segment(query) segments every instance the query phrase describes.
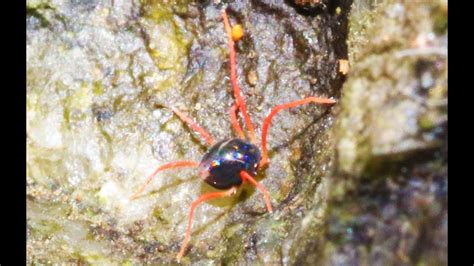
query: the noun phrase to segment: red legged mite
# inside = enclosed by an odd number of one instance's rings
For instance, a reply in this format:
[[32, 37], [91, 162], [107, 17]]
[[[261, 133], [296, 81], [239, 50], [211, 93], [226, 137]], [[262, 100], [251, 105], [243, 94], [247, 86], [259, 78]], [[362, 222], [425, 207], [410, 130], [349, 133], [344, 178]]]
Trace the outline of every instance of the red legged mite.
[[[230, 109], [230, 114], [232, 126], [238, 137], [224, 140], [214, 143], [213, 137], [196, 123], [178, 110], [171, 108], [174, 113], [200, 135], [211, 147], [204, 155], [201, 162], [191, 161], [181, 161], [173, 162], [160, 166], [147, 178], [145, 182], [129, 199], [133, 200], [139, 196], [157, 173], [167, 169], [181, 167], [192, 167], [199, 168], [199, 172], [204, 181], [213, 187], [222, 191], [206, 193], [192, 202], [188, 219], [188, 223], [184, 239], [177, 257], [178, 263], [183, 256], [190, 239], [192, 224], [195, 208], [204, 201], [233, 195], [242, 184], [247, 181], [254, 185], [263, 194], [266, 207], [269, 213], [273, 212], [269, 194], [265, 187], [254, 179], [258, 169], [269, 163], [266, 142], [267, 133], [273, 117], [280, 111], [308, 103], [327, 104], [334, 104], [335, 100], [327, 98], [308, 97], [303, 99], [276, 106], [265, 119], [262, 126], [261, 150], [256, 146], [257, 142], [253, 125], [247, 112], [246, 105], [237, 82], [236, 61], [236, 53], [234, 47], [234, 39], [239, 39], [232, 30], [225, 10], [222, 10], [222, 16], [228, 41], [230, 66], [230, 78], [234, 94], [235, 102]], [[246, 126], [248, 138], [247, 139], [238, 120], [237, 113], [241, 114]]]

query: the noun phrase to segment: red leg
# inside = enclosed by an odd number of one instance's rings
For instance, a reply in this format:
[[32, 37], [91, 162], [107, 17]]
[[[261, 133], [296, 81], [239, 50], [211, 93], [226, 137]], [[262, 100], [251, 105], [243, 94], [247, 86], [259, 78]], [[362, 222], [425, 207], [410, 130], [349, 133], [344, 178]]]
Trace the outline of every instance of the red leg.
[[225, 191], [219, 192], [213, 192], [205, 194], [199, 197], [197, 200], [193, 201], [191, 207], [188, 219], [188, 223], [184, 240], [182, 244], [179, 252], [176, 258], [177, 258], [178, 263], [180, 261], [183, 256], [189, 241], [191, 233], [192, 226], [192, 222], [194, 214], [195, 208], [200, 204], [205, 201], [218, 198], [229, 196], [235, 193], [237, 189], [234, 187], [230, 189]]
[[239, 124], [236, 114], [237, 108], [236, 104], [235, 104], [231, 106], [230, 110], [231, 122], [234, 129], [238, 135], [241, 139], [245, 139], [245, 137], [242, 129]]
[[269, 127], [271, 123], [272, 118], [280, 111], [286, 109], [312, 102], [319, 104], [332, 104], [336, 102], [335, 100], [327, 98], [308, 97], [308, 98], [280, 105], [279, 105], [272, 109], [269, 115], [265, 119], [263, 123], [262, 132], [262, 158], [260, 166], [263, 166], [269, 162], [268, 157], [266, 143], [267, 132]]
[[232, 38], [232, 30], [225, 10], [223, 10], [222, 15], [226, 32], [227, 33], [229, 50], [230, 62], [230, 76], [232, 87], [233, 85], [234, 96], [236, 100], [236, 105], [240, 110], [244, 118], [247, 128], [249, 132], [250, 138], [253, 143], [256, 143], [255, 130], [251, 122], [249, 115], [248, 115], [245, 102], [241, 95], [241, 92], [237, 82], [236, 61], [236, 54], [234, 46], [234, 42]]
[[199, 162], [191, 161], [176, 161], [178, 162], [173, 162], [165, 164], [157, 168], [153, 173], [148, 176], [145, 182], [134, 194], [129, 197], [130, 201], [136, 198], [143, 192], [146, 187], [151, 181], [156, 174], [161, 171], [168, 169], [180, 167], [197, 167], [199, 166]]
[[272, 205], [271, 205], [269, 193], [265, 187], [254, 179], [251, 175], [244, 171], [241, 171], [240, 173], [241, 177], [244, 181], [247, 180], [248, 180], [259, 190], [263, 193], [267, 209], [269, 213], [272, 213]]
[[209, 133], [202, 128], [195, 122], [191, 119], [176, 109], [175, 108], [171, 108], [174, 113], [182, 120], [186, 123], [194, 130], [200, 134], [206, 141], [209, 145], [212, 145], [213, 141], [213, 139]]

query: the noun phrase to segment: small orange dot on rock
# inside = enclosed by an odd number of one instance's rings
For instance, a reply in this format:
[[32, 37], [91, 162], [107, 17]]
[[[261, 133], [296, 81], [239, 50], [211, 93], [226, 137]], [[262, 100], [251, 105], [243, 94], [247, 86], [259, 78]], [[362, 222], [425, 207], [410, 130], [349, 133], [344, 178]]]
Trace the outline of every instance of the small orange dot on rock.
[[239, 24], [237, 24], [232, 27], [232, 38], [234, 41], [238, 41], [239, 40], [243, 37], [244, 33], [243, 27]]

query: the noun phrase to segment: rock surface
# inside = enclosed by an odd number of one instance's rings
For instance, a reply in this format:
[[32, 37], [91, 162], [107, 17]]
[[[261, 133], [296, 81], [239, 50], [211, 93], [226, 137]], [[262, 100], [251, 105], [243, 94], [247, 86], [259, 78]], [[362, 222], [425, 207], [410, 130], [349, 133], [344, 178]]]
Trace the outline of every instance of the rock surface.
[[351, 16], [350, 58], [354, 66], [344, 86], [340, 104], [341, 110], [334, 128], [336, 147], [335, 173], [331, 180], [326, 229], [327, 239], [323, 264], [336, 265], [447, 265], [447, 1], [436, 1], [424, 4], [401, 1], [388, 1], [369, 13], [363, 12]]
[[[229, 80], [228, 50], [220, 10], [226, 6], [232, 23], [242, 23], [246, 35], [237, 45], [237, 70], [240, 84], [259, 137], [261, 122], [273, 106], [310, 95], [333, 97], [339, 101], [334, 108], [310, 105], [281, 112], [275, 118], [269, 134], [270, 166], [258, 173], [257, 178], [270, 192], [275, 213], [268, 215], [260, 192], [246, 184], [235, 197], [201, 205], [195, 215], [191, 243], [182, 264], [208, 265], [447, 265], [447, 2], [442, 0], [420, 3], [390, 0], [376, 6], [373, 1], [328, 0], [314, 1], [174, 1], [168, 0], [126, 1], [28, 0], [27, 5], [27, 240], [28, 264], [157, 265], [177, 264], [175, 258], [184, 236], [188, 211], [192, 200], [213, 189], [201, 181], [193, 169], [172, 170], [158, 174], [142, 196], [132, 202], [128, 198], [157, 166], [175, 160], [200, 160], [207, 148], [206, 144], [169, 110], [172, 106], [194, 118], [218, 140], [233, 136], [228, 110], [234, 100]], [[346, 77], [340, 67], [347, 58], [350, 66]]]
[[[338, 72], [338, 59], [347, 59], [347, 27], [351, 1], [333, 1], [323, 8], [307, 11], [283, 1], [239, 1], [227, 3], [219, 1], [98, 1], [30, 0], [27, 4], [27, 120], [28, 262], [40, 264], [59, 263], [94, 264], [173, 264], [183, 238], [190, 201], [213, 189], [200, 181], [193, 169], [166, 172], [155, 178], [142, 197], [130, 202], [128, 198], [143, 182], [146, 176], [160, 164], [181, 159], [199, 160], [206, 149], [206, 145], [173, 114], [168, 107], [175, 107], [192, 117], [218, 139], [232, 136], [228, 110], [233, 101], [229, 79], [228, 51], [220, 10], [226, 5], [232, 23], [242, 23], [246, 34], [237, 46], [238, 76], [252, 118], [259, 134], [262, 120], [273, 106], [310, 95], [338, 98], [344, 77]], [[235, 198], [202, 204], [196, 214], [190, 248], [182, 263], [197, 265], [220, 264], [297, 264], [316, 259], [321, 249], [314, 250], [323, 240], [322, 228], [333, 152], [330, 130], [335, 115], [326, 107], [312, 105], [283, 112], [275, 118], [269, 136], [271, 165], [257, 176], [270, 192], [276, 213], [268, 216], [260, 193], [246, 185]]]

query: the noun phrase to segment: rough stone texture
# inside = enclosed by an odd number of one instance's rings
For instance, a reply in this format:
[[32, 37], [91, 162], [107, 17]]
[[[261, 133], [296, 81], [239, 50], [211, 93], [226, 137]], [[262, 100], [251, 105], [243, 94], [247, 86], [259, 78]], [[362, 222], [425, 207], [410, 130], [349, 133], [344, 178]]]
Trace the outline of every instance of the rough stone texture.
[[350, 53], [353, 68], [344, 87], [335, 129], [336, 154], [335, 173], [332, 179], [326, 228], [327, 240], [322, 264], [337, 265], [447, 265], [447, 1], [435, 1], [423, 3], [404, 1], [388, 1], [369, 13], [361, 12], [351, 18]]
[[[205, 144], [171, 113], [168, 107], [174, 106], [193, 117], [217, 139], [232, 136], [228, 110], [233, 101], [229, 79], [227, 43], [219, 11], [226, 4], [232, 22], [243, 24], [246, 35], [237, 47], [239, 80], [253, 120], [260, 134], [261, 122], [272, 106], [310, 95], [338, 98], [344, 77], [338, 71], [338, 60], [347, 58], [347, 20], [351, 1], [326, 1], [324, 7], [304, 10], [286, 1], [140, 1], [99, 1], [29, 0], [27, 4], [27, 120], [28, 262], [38, 264], [63, 263], [86, 264], [172, 264], [183, 238], [188, 210], [192, 200], [213, 189], [200, 181], [193, 169], [166, 172], [157, 176], [142, 197], [131, 202], [128, 198], [156, 166], [171, 161], [183, 159], [199, 160], [206, 149]], [[272, 216], [266, 213], [260, 193], [248, 185], [234, 198], [201, 205], [196, 214], [190, 248], [183, 262], [195, 265], [224, 264], [274, 264], [297, 265], [315, 262], [322, 250], [325, 206], [333, 155], [332, 140], [329, 129], [333, 122], [333, 113], [325, 107], [311, 105], [284, 112], [275, 117], [269, 136], [271, 165], [256, 177], [269, 189], [276, 212]]]

